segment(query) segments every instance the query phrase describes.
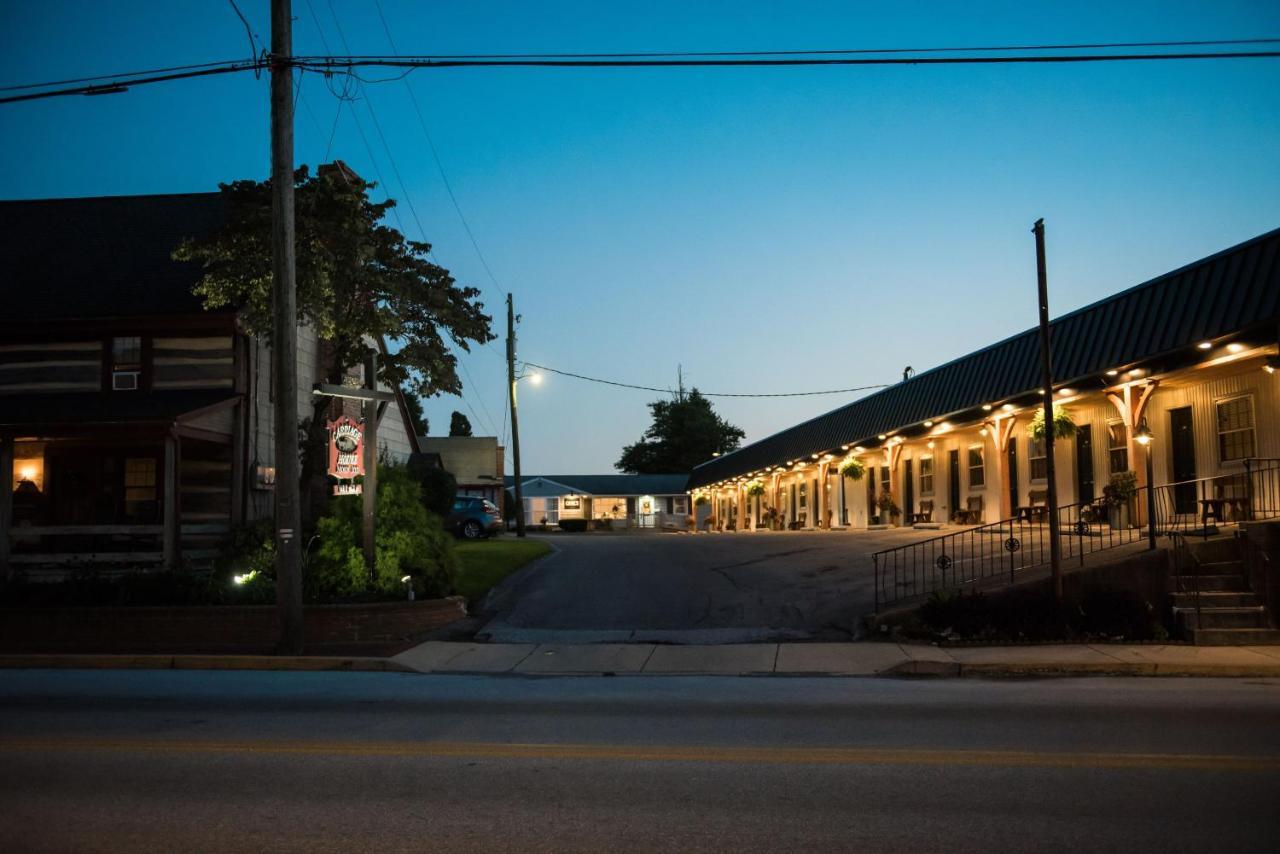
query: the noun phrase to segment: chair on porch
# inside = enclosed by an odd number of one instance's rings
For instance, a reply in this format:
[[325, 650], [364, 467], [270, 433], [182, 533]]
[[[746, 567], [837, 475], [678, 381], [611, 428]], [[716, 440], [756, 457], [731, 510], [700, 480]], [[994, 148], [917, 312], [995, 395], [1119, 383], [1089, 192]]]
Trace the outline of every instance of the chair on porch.
[[1047, 517], [1047, 490], [1031, 490], [1028, 497], [1028, 504], [1017, 508], [1016, 516], [1019, 520], [1027, 522], [1042, 521]]
[[934, 509], [934, 501], [920, 501], [918, 512], [910, 514], [910, 524], [927, 523], [932, 523], [932, 517]]
[[954, 521], [960, 524], [980, 524], [984, 515], [984, 504], [982, 496], [969, 496], [966, 501], [966, 508], [957, 510], [954, 516]]
[[1224, 507], [1230, 514], [1230, 521], [1235, 523], [1252, 518], [1251, 513], [1252, 509], [1249, 493], [1248, 475], [1239, 474], [1219, 479], [1214, 486], [1215, 498], [1221, 502], [1218, 512], [1219, 517], [1218, 521], [1227, 521], [1221, 517]]

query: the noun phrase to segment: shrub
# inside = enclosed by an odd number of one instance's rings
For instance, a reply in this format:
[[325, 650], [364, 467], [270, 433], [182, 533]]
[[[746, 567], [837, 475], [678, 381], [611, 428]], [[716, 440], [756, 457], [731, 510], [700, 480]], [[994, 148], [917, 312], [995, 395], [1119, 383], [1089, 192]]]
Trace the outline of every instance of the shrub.
[[1119, 506], [1125, 504], [1137, 494], [1137, 478], [1135, 473], [1131, 471], [1124, 471], [1112, 474], [1108, 483], [1103, 489], [1104, 499], [1110, 506]]
[[425, 596], [440, 596], [452, 593], [457, 567], [451, 538], [444, 531], [439, 517], [429, 513], [422, 504], [420, 486], [403, 465], [380, 465], [376, 513], [375, 552], [375, 577], [367, 578], [361, 545], [361, 496], [340, 496], [333, 501], [329, 512], [317, 522], [317, 534], [320, 544], [309, 565], [308, 584], [312, 595], [319, 598], [347, 598], [370, 592], [396, 596], [404, 592], [403, 576], [410, 576], [416, 593]]
[[235, 529], [215, 562], [213, 585], [220, 601], [236, 604], [266, 604], [275, 601], [275, 560], [276, 554], [272, 521], [268, 517]]
[[405, 468], [408, 475], [420, 485], [422, 504], [429, 512], [442, 517], [446, 516], [452, 509], [452, 505], [457, 493], [457, 485], [455, 476], [446, 470], [429, 464], [424, 456], [414, 455]]
[[560, 519], [557, 526], [563, 531], [568, 532], [584, 532], [588, 529], [589, 520], [580, 518], [578, 519]]

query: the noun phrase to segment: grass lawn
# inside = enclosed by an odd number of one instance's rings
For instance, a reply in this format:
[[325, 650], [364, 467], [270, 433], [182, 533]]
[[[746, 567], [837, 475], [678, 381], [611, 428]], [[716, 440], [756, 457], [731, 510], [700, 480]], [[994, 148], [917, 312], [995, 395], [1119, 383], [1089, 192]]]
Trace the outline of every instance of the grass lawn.
[[465, 596], [470, 603], [476, 602], [492, 588], [510, 574], [534, 559], [550, 552], [552, 547], [542, 541], [504, 536], [497, 538], [457, 543], [456, 550], [459, 566], [456, 588], [459, 595]]

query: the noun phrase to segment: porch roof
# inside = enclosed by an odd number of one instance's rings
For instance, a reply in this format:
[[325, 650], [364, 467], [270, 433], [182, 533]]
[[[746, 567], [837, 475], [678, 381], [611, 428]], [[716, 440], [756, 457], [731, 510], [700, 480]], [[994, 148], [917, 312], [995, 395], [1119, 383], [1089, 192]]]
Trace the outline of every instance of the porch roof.
[[[1280, 228], [1064, 315], [1050, 323], [1054, 375], [1061, 385], [1105, 387], [1107, 370], [1152, 365], [1183, 352], [1194, 353], [1195, 343], [1258, 331], [1268, 341], [1274, 341], [1280, 313]], [[692, 471], [688, 487], [695, 488], [793, 460], [855, 444], [871, 447], [879, 444], [877, 437], [937, 419], [963, 416], [982, 417], [981, 405], [1021, 398], [1034, 401], [1039, 383], [1038, 330], [1034, 328], [700, 465]]]
[[134, 425], [151, 424], [168, 425], [236, 400], [240, 395], [221, 390], [142, 393], [124, 392], [106, 394], [37, 394], [0, 396], [0, 428], [49, 429], [127, 424]]

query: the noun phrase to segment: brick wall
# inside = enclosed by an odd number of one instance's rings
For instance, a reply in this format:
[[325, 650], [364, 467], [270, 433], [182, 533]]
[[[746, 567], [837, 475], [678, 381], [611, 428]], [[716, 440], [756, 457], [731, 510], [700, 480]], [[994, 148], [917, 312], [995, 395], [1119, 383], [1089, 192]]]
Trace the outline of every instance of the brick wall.
[[[198, 606], [194, 607], [91, 607], [0, 610], [0, 652], [159, 653], [271, 653], [279, 633], [275, 606]], [[447, 599], [349, 605], [318, 605], [305, 608], [305, 634], [308, 652], [386, 654], [408, 646], [423, 635], [466, 616], [465, 601], [458, 596]]]

